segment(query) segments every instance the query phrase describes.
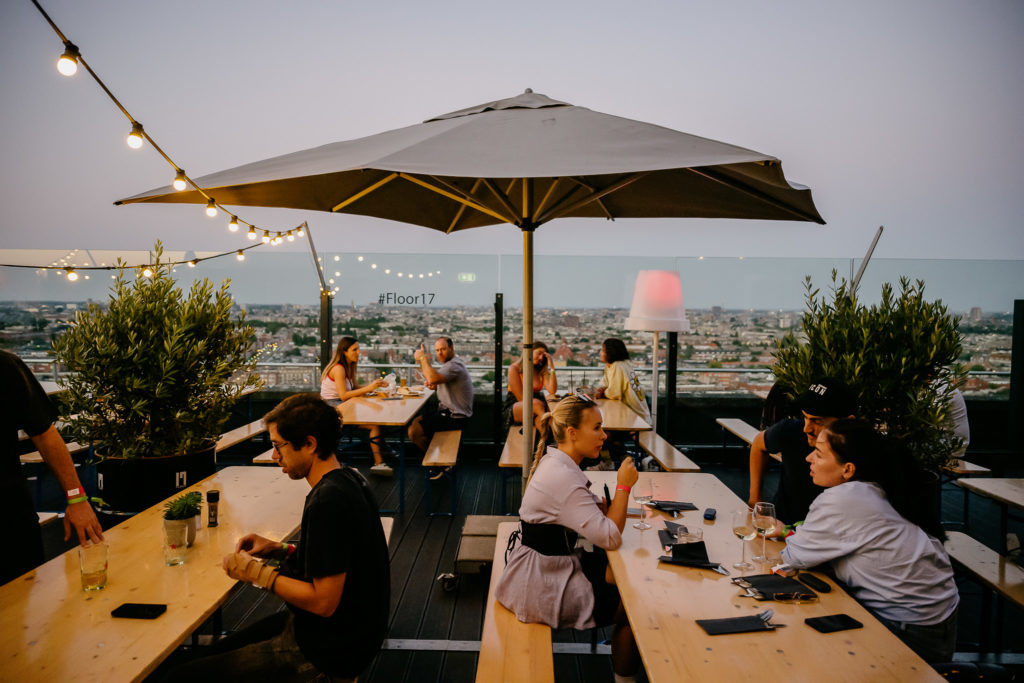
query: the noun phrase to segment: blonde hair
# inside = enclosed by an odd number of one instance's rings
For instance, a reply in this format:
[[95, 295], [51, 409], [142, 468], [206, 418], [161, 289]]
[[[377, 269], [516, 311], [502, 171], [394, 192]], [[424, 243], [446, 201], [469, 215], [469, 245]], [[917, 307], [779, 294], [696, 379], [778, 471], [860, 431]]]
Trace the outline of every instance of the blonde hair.
[[581, 394], [572, 394], [560, 400], [553, 410], [545, 413], [540, 417], [535, 426], [539, 433], [532, 467], [527, 480], [531, 479], [546, 451], [546, 443], [550, 434], [556, 443], [561, 443], [566, 440], [568, 427], [579, 429], [582, 423], [583, 414], [589, 409], [597, 407], [597, 403], [589, 397]]

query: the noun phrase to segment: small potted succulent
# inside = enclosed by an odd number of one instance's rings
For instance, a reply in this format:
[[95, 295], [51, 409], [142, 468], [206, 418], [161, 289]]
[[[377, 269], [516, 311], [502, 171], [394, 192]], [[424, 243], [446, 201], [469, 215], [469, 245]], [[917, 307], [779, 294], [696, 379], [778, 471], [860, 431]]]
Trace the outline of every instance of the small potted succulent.
[[185, 523], [187, 530], [187, 546], [189, 547], [193, 544], [196, 534], [201, 522], [201, 515], [202, 497], [200, 492], [190, 492], [181, 495], [167, 502], [164, 507], [164, 515], [165, 525], [169, 523]]

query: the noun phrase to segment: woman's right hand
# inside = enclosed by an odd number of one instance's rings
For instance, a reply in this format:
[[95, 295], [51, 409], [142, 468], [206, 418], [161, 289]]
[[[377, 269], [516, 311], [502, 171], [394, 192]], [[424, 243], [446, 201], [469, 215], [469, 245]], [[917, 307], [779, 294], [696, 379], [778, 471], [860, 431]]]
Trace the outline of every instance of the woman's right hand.
[[387, 382], [382, 378], [377, 378], [372, 384], [373, 389], [377, 389], [386, 386]]
[[605, 387], [598, 387], [594, 393], [594, 399], [600, 399], [604, 398], [605, 394]]
[[632, 457], [626, 457], [622, 462], [617, 473], [617, 485], [625, 486], [630, 488], [638, 481], [638, 474]]

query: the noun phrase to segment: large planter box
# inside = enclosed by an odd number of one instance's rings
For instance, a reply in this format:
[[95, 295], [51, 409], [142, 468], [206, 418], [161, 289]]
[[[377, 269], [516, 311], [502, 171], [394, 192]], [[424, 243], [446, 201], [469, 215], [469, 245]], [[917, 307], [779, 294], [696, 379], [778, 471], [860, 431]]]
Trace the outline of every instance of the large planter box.
[[176, 456], [126, 459], [108, 456], [96, 463], [97, 487], [100, 496], [114, 512], [139, 512], [173, 495], [177, 492], [215, 473], [216, 466], [214, 446], [194, 453]]

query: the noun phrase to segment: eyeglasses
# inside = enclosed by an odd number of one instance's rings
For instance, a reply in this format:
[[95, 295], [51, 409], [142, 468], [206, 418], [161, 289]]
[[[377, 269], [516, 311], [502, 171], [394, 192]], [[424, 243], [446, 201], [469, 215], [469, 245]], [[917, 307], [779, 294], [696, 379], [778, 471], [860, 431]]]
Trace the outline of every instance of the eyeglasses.
[[290, 444], [286, 441], [277, 441], [271, 440], [272, 445], [276, 451], [281, 452], [283, 447]]
[[582, 393], [571, 394], [568, 398], [572, 398], [578, 402], [591, 403], [595, 403], [594, 399], [592, 399], [589, 395]]

